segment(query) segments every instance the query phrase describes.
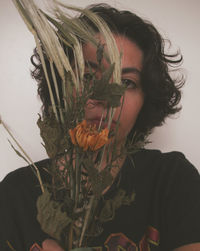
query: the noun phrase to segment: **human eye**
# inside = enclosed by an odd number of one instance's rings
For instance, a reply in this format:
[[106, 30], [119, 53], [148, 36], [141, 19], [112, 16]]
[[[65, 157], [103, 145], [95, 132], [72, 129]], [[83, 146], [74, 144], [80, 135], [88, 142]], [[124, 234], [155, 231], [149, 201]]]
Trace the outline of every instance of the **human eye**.
[[127, 89], [134, 89], [138, 88], [138, 86], [136, 82], [130, 79], [122, 79], [122, 83], [126, 88]]

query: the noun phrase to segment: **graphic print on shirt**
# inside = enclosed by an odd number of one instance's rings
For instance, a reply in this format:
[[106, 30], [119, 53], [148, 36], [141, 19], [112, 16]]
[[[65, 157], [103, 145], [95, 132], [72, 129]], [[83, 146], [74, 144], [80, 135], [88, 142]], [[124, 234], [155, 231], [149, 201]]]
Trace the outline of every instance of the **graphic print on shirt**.
[[154, 245], [155, 246], [159, 246], [160, 237], [159, 234], [158, 230], [151, 226], [149, 226], [148, 228], [147, 226], [146, 232], [139, 244], [139, 251], [148, 251], [152, 250], [150, 248], [150, 244]]
[[[103, 250], [110, 251], [151, 251], [150, 247], [150, 243], [151, 244], [155, 246], [159, 246], [159, 231], [154, 228], [150, 226], [148, 226], [146, 232], [143, 237], [139, 243], [139, 247], [131, 240], [122, 233], [114, 233], [110, 235], [109, 236], [105, 242], [103, 247], [93, 247], [92, 249], [96, 251], [105, 251]], [[30, 249], [30, 251], [38, 251], [43, 250], [35, 243]]]
[[154, 246], [159, 246], [159, 231], [154, 228], [150, 226], [149, 226], [146, 231], [146, 232], [143, 237], [139, 243], [139, 246], [138, 246], [131, 240], [122, 233], [118, 233], [112, 234], [108, 237], [104, 244], [104, 248], [102, 247], [95, 247], [94, 250], [97, 251], [105, 251], [103, 250], [110, 251], [151, 251], [150, 246], [151, 243]]
[[42, 251], [42, 248], [36, 243], [34, 243], [30, 249], [30, 251]]

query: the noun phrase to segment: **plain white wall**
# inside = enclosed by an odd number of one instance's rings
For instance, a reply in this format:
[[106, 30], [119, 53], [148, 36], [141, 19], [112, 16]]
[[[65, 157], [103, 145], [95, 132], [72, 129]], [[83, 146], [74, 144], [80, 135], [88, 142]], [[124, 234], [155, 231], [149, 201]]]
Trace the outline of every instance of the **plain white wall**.
[[[199, 29], [200, 17], [199, 13], [200, 7], [200, 0], [170, 0], [166, 1], [162, 0], [112, 0], [104, 1], [118, 8], [131, 10], [154, 23], [154, 24], [166, 38], [170, 38], [175, 47], [180, 47], [184, 58], [184, 62], [183, 66], [186, 70], [187, 74], [187, 82], [183, 90], [184, 92], [182, 103], [183, 108], [177, 119], [167, 119], [164, 126], [156, 129], [151, 137], [153, 143], [148, 146], [150, 148], [158, 148], [164, 151], [178, 150], [183, 152], [190, 161], [200, 170], [200, 160], [199, 156], [200, 142], [200, 122], [199, 115], [200, 101], [199, 97], [200, 89], [199, 77], [200, 39], [200, 33]], [[41, 140], [36, 123], [41, 104], [37, 96], [36, 83], [30, 78], [30, 63], [29, 59], [35, 44], [32, 36], [21, 19], [11, 0], [0, 0], [0, 30], [1, 34], [0, 47], [0, 115], [21, 144], [34, 161], [46, 158], [46, 154], [41, 144]], [[27, 164], [15, 154], [8, 142], [7, 138], [11, 139], [0, 124], [0, 180], [9, 172]], [[97, 3], [100, 1], [79, 0], [79, 6], [85, 6], [92, 3]], [[65, 3], [72, 3], [72, 1], [66, 0]]]

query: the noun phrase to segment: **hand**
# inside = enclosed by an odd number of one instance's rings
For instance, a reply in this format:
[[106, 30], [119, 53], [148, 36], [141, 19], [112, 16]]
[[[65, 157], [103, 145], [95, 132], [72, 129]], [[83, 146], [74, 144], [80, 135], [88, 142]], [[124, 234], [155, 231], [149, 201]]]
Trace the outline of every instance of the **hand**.
[[[64, 251], [59, 245], [57, 242], [51, 239], [46, 239], [42, 244], [42, 250], [40, 251]], [[76, 248], [70, 251], [92, 251], [92, 248], [86, 247], [88, 248]]]
[[59, 245], [57, 242], [51, 239], [45, 239], [47, 240], [43, 241], [42, 246], [42, 251], [64, 251]]

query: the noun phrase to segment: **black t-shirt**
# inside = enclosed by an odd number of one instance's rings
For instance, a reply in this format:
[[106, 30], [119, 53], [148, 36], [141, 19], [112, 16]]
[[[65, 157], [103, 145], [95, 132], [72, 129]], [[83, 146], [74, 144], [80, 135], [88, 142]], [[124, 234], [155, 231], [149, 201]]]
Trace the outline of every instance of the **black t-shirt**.
[[[120, 187], [129, 194], [134, 190], [136, 194], [135, 199], [131, 205], [124, 205], [116, 210], [114, 219], [105, 223], [103, 227], [104, 230], [101, 235], [89, 241], [90, 246], [96, 247], [96, 250], [133, 250], [144, 251], [148, 250], [155, 251], [170, 251], [180, 246], [196, 242], [200, 242], [200, 176], [197, 170], [185, 158], [183, 154], [177, 152], [165, 153], [155, 150], [142, 150], [131, 156], [126, 159], [119, 176]], [[48, 237], [40, 228], [40, 226], [36, 219], [36, 202], [37, 198], [41, 193], [37, 179], [30, 167], [25, 167], [8, 174], [0, 184], [0, 251], [11, 250], [9, 244], [17, 251], [28, 250], [39, 250], [35, 244], [41, 245], [41, 242]], [[49, 160], [46, 160], [36, 163], [41, 173], [43, 181], [46, 182], [48, 178], [42, 168], [48, 166]], [[103, 199], [112, 198], [116, 191], [116, 187], [114, 183]]]

